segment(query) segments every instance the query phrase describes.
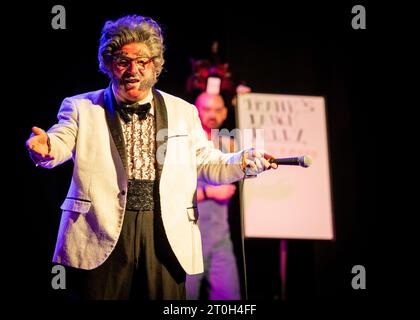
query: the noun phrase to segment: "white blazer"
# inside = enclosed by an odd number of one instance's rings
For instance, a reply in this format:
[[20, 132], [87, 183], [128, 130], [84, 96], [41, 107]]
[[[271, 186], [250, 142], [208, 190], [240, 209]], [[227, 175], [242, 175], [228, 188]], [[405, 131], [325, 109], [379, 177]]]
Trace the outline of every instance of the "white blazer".
[[[43, 167], [52, 168], [72, 158], [75, 163], [70, 187], [66, 198], [61, 206], [62, 214], [53, 261], [61, 264], [83, 269], [93, 269], [102, 264], [112, 252], [120, 235], [124, 217], [127, 193], [126, 161], [124, 140], [110, 87], [64, 99], [58, 114], [58, 123], [49, 129], [47, 133], [50, 139], [52, 160], [38, 163]], [[208, 141], [201, 125], [196, 108], [182, 99], [153, 89], [157, 136], [157, 177], [160, 181], [159, 187], [161, 212], [164, 229], [171, 247], [180, 264], [189, 275], [203, 272], [201, 237], [197, 222], [198, 217], [195, 202], [196, 185], [198, 177], [211, 184], [231, 183], [244, 177], [241, 162], [242, 153], [224, 154], [214, 148], [212, 143]]]

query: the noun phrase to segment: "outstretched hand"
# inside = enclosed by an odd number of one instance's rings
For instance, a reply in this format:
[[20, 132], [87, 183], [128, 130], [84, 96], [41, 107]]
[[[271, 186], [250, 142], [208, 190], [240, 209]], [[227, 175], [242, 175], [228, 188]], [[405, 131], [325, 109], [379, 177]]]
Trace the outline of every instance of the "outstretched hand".
[[33, 156], [35, 156], [37, 160], [42, 161], [49, 161], [55, 159], [50, 154], [50, 148], [48, 135], [46, 133], [43, 129], [36, 127], [32, 127], [32, 133], [30, 137], [26, 142], [26, 146]]

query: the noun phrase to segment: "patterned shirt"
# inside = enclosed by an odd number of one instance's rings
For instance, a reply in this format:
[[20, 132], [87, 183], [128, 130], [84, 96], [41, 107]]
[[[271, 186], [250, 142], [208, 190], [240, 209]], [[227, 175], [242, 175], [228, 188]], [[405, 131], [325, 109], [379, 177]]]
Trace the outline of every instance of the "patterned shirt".
[[155, 117], [153, 113], [153, 101], [152, 103], [152, 107], [144, 120], [139, 120], [138, 116], [134, 114], [130, 122], [126, 123], [121, 118], [121, 124], [126, 147], [128, 170], [128, 179], [155, 180], [156, 147], [155, 140], [156, 134]]

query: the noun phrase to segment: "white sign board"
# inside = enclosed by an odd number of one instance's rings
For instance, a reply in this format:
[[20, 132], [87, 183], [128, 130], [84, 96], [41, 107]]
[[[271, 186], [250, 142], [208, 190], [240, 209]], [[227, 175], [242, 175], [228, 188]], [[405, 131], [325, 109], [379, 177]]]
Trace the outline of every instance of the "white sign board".
[[[264, 172], [254, 179], [245, 179], [241, 196], [242, 211], [244, 215], [245, 237], [295, 239], [333, 239], [334, 235], [330, 180], [329, 158], [326, 119], [325, 102], [324, 97], [249, 93], [238, 95], [237, 118], [237, 124], [242, 136], [246, 132], [252, 132], [255, 147], [264, 149], [276, 158], [291, 157], [305, 155], [309, 156], [312, 161], [311, 167], [307, 168], [296, 166], [281, 166], [277, 169]], [[249, 147], [249, 143], [243, 143], [248, 138], [242, 138], [242, 147]]]

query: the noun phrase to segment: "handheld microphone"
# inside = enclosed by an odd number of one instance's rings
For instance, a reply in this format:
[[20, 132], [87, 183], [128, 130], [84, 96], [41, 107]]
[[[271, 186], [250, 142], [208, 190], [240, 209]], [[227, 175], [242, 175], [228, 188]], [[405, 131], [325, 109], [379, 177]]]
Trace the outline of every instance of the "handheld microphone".
[[280, 158], [272, 158], [268, 160], [271, 163], [275, 163], [278, 165], [289, 165], [300, 166], [306, 168], [310, 166], [311, 164], [311, 159], [307, 156], [300, 156], [300, 157]]

